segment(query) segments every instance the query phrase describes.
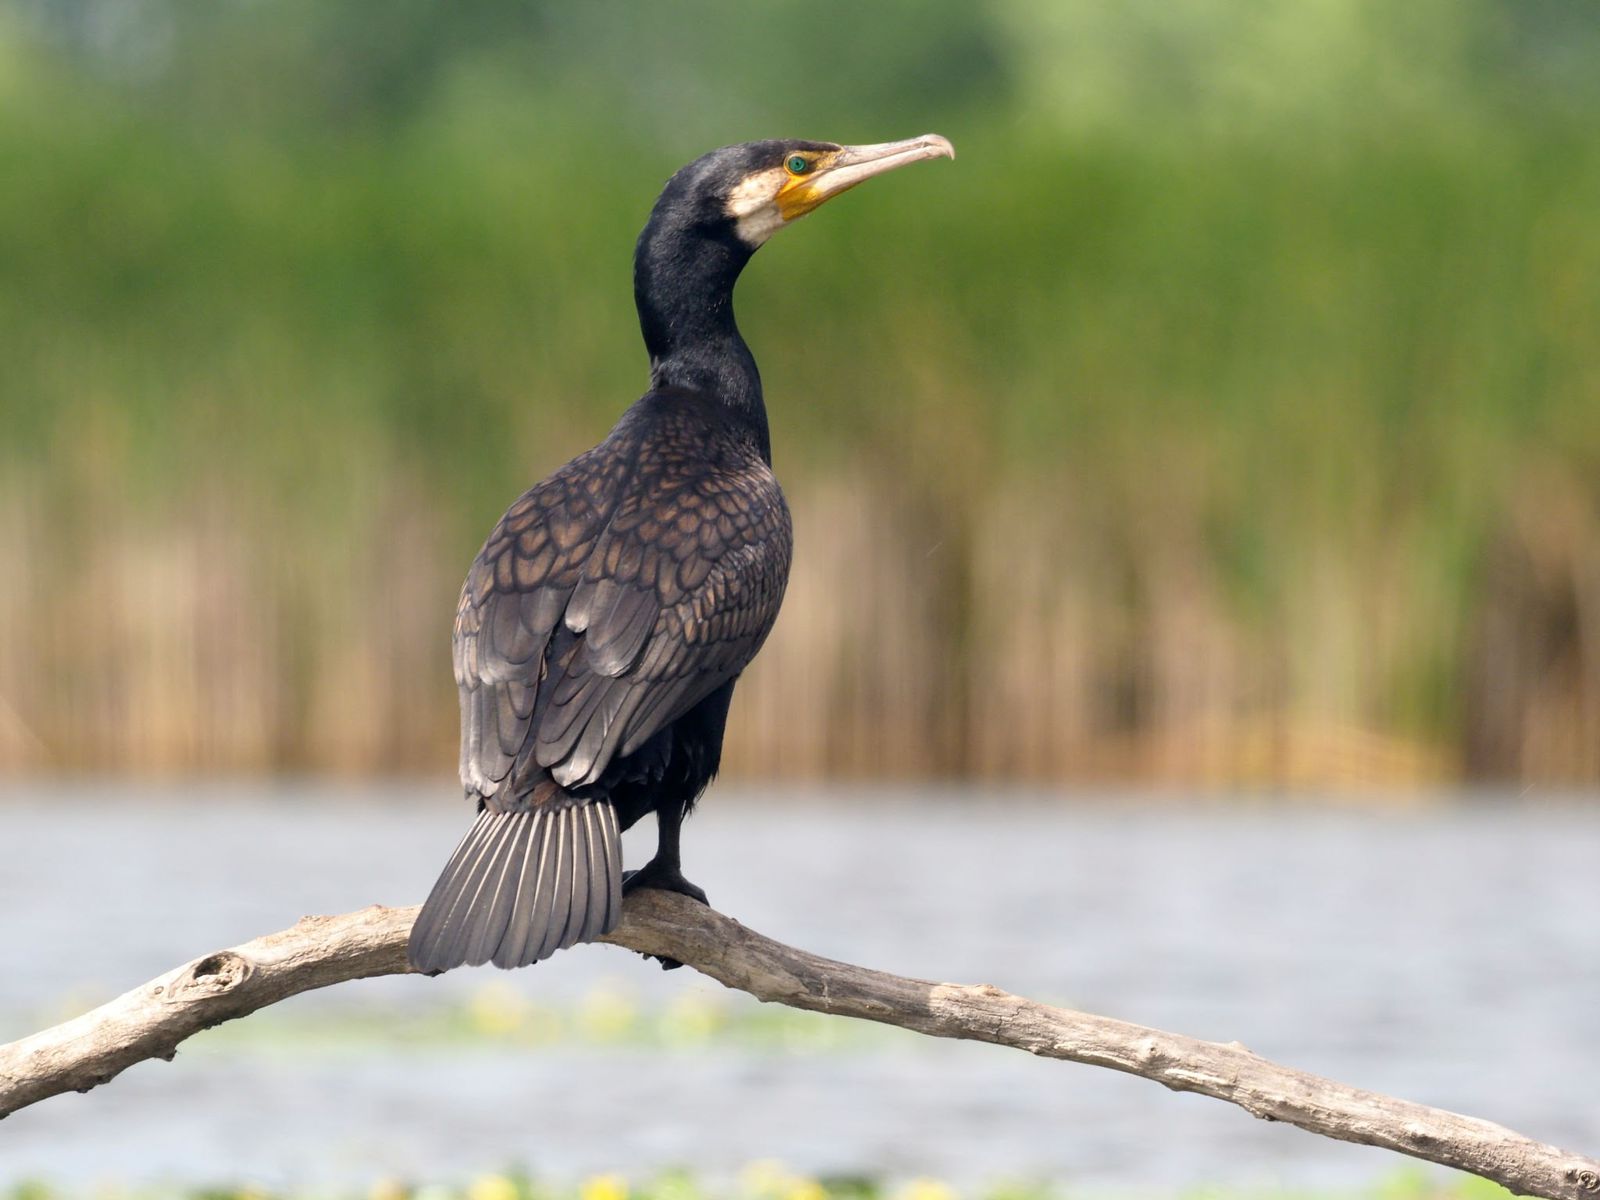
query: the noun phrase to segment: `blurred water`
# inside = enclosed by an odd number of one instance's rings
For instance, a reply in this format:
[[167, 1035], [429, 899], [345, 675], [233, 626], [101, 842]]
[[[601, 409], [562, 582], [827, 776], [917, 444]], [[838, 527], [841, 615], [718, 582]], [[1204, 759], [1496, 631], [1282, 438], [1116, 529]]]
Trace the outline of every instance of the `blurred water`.
[[[1292, 806], [994, 803], [991, 796], [859, 791], [714, 794], [686, 834], [686, 871], [720, 907], [766, 933], [827, 955], [921, 977], [995, 983], [1032, 996], [1213, 1039], [1234, 1040], [1284, 1063], [1492, 1120], [1573, 1149], [1600, 1150], [1600, 807], [1462, 804], [1399, 812]], [[73, 1184], [255, 1180], [272, 1187], [358, 1186], [387, 1174], [437, 1181], [518, 1164], [555, 1176], [688, 1165], [715, 1178], [762, 1157], [814, 1172], [928, 1173], [964, 1182], [1045, 1175], [1075, 1188], [1162, 1194], [1197, 1185], [1337, 1187], [1367, 1183], [1403, 1160], [1258, 1122], [1219, 1102], [1172, 1094], [1143, 1081], [994, 1048], [905, 1036], [838, 1051], [430, 1044], [378, 1038], [345, 1049], [269, 1041], [181, 1051], [174, 1064], [145, 1063], [92, 1094], [51, 1099], [0, 1124], [0, 1185], [33, 1176]], [[198, 789], [32, 786], [1, 793], [0, 1039], [27, 1033], [76, 997], [80, 1009], [202, 952], [289, 924], [302, 914], [420, 900], [465, 820], [444, 785]], [[544, 1001], [577, 1001], [603, 980], [620, 980], [648, 1006], [718, 986], [605, 947], [580, 947], [530, 971], [368, 981], [288, 1001], [298, 1012], [358, 1013], [378, 1026], [398, 1012], [459, 1003], [494, 979]], [[643, 861], [652, 833], [629, 837], [629, 861]]]

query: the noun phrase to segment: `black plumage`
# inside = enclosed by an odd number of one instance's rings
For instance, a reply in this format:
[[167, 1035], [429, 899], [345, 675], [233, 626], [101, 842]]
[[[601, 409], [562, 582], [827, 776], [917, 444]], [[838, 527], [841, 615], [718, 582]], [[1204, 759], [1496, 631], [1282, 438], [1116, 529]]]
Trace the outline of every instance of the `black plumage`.
[[[705, 899], [680, 873], [678, 834], [682, 820], [717, 771], [732, 687], [773, 627], [788, 576], [792, 543], [790, 517], [770, 464], [770, 442], [759, 373], [734, 321], [731, 291], [749, 257], [774, 230], [871, 174], [952, 150], [942, 138], [927, 137], [865, 148], [808, 142], [759, 142], [717, 150], [679, 171], [666, 185], [637, 244], [635, 296], [651, 365], [651, 387], [602, 442], [523, 494], [503, 516], [471, 566], [459, 600], [452, 643], [461, 705], [461, 778], [478, 816], [446, 865], [413, 929], [408, 953], [416, 969], [435, 972], [464, 964], [524, 965], [612, 930], [620, 919], [624, 886], [665, 887]], [[623, 878], [620, 833], [652, 810], [659, 822], [659, 851], [646, 867]]]

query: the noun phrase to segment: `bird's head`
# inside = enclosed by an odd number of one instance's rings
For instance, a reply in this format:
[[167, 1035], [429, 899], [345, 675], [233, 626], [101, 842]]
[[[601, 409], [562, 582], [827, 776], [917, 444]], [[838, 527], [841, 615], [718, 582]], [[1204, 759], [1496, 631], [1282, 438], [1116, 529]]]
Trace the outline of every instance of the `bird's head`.
[[704, 228], [726, 228], [751, 250], [759, 246], [778, 229], [814, 210], [826, 200], [870, 178], [902, 166], [930, 158], [955, 156], [952, 144], [941, 135], [927, 134], [915, 138], [882, 144], [844, 146], [821, 142], [786, 140], [757, 141], [717, 149], [687, 165], [671, 178], [658, 203], [657, 212], [669, 211]]
[[[857, 146], [790, 140], [755, 141], [714, 150], [680, 169], [666, 184], [635, 247], [634, 287], [643, 338], [651, 360], [653, 385], [678, 387], [715, 395], [732, 408], [762, 415], [759, 374], [733, 320], [732, 295], [736, 280], [754, 252], [778, 229], [802, 217], [833, 196], [879, 174], [928, 158], [955, 156], [950, 141], [932, 134], [898, 142]], [[758, 415], [760, 446], [767, 455], [765, 417]]]

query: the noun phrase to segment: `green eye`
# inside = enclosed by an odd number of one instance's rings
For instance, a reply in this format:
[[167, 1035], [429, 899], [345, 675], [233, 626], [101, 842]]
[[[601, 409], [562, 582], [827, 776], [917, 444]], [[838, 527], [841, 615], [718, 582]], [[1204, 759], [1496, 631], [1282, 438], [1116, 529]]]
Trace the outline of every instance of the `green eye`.
[[811, 163], [804, 156], [796, 154], [789, 157], [786, 164], [786, 168], [791, 174], [798, 175], [806, 174], [811, 168]]

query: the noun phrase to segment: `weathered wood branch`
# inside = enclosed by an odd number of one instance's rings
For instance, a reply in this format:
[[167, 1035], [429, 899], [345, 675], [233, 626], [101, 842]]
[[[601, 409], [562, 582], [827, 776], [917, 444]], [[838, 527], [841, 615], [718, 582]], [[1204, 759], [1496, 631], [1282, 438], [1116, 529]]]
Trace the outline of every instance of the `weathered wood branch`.
[[[624, 923], [607, 941], [642, 953], [673, 958], [758, 999], [834, 1015], [862, 1018], [942, 1037], [982, 1041], [1149, 1078], [1173, 1090], [1195, 1092], [1228, 1101], [1263, 1119], [1286, 1122], [1316, 1134], [1389, 1149], [1495, 1180], [1516, 1192], [1558, 1200], [1596, 1200], [1600, 1195], [1600, 1161], [1542, 1144], [1486, 1121], [1366, 1091], [1269, 1062], [1236, 1043], [1219, 1044], [1048, 1006], [985, 985], [969, 986], [919, 981], [836, 962], [775, 942], [716, 912], [674, 894], [645, 890], [628, 898]], [[172, 1058], [181, 1042], [195, 1033], [302, 992], [357, 978], [406, 973], [405, 943], [417, 909], [374, 907], [339, 916], [306, 918], [293, 927], [193, 961], [68, 1022], [0, 1048], [0, 1116], [68, 1090], [86, 1091], [146, 1058]]]

